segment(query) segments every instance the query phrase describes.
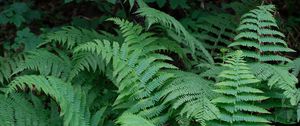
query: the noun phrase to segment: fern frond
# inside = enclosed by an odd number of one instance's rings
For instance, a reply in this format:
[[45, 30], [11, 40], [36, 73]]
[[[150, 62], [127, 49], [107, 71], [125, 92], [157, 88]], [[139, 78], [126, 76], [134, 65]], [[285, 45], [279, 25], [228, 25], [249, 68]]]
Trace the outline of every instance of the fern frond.
[[60, 79], [55, 77], [49, 76], [26, 75], [16, 77], [10, 84], [6, 92], [8, 94], [13, 93], [14, 91], [19, 89], [19, 88], [24, 90], [26, 86], [32, 90], [41, 91], [55, 99], [60, 106], [61, 110], [60, 115], [64, 117], [64, 126], [87, 126], [89, 123], [89, 117], [85, 115], [87, 111], [85, 99], [86, 99], [85, 94], [85, 92], [79, 88], [80, 87], [75, 88], [69, 83], [67, 83]]
[[240, 25], [237, 29], [239, 33], [235, 38], [235, 42], [228, 46], [248, 47], [247, 51], [252, 53], [245, 53], [245, 57], [253, 58], [261, 62], [278, 61], [291, 62], [291, 60], [282, 56], [278, 54], [288, 52], [294, 52], [294, 50], [288, 48], [286, 42], [282, 39], [286, 36], [278, 30], [278, 27], [272, 13], [275, 7], [272, 5], [262, 5], [257, 8], [252, 10], [248, 13], [242, 16]]
[[241, 124], [248, 125], [268, 125], [269, 121], [261, 116], [259, 116], [259, 113], [270, 113], [263, 108], [254, 105], [253, 102], [259, 102], [268, 99], [268, 97], [262, 95], [263, 92], [260, 90], [255, 88], [251, 86], [260, 82], [260, 80], [256, 79], [254, 75], [249, 71], [249, 68], [243, 59], [243, 55], [241, 51], [237, 51], [228, 55], [226, 58], [224, 66], [228, 68], [220, 73], [219, 77], [223, 79], [222, 81], [216, 84], [217, 88], [215, 91], [222, 95], [212, 101], [220, 108], [221, 114], [218, 120], [215, 120], [209, 123], [217, 125], [237, 125]]
[[198, 49], [203, 53], [205, 57], [204, 57], [208, 62], [212, 63], [214, 62], [212, 57], [202, 44], [203, 43], [199, 41], [186, 30], [179, 21], [178, 21], [173, 17], [165, 13], [155, 9], [148, 7], [142, 7], [135, 13], [137, 13], [141, 16], [147, 17], [146, 18], [148, 24], [148, 28], [152, 25], [158, 23], [162, 25], [175, 31], [180, 37], [182, 36], [184, 41], [188, 42], [183, 44], [189, 47], [193, 51], [191, 52], [195, 52], [196, 49]]

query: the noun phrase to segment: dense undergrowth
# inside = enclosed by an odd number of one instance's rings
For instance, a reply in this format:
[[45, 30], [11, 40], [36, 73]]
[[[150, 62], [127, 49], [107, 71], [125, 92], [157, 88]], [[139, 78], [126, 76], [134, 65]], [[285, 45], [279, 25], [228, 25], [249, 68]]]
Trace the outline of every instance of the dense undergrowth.
[[193, 1], [185, 0], [70, 0], [54, 0], [47, 2], [32, 0], [18, 0], [14, 1], [0, 1], [1, 6], [0, 19], [0, 46], [1, 50], [0, 65], [0, 126], [107, 126], [115, 125], [128, 126], [217, 126], [245, 126], [298, 125], [300, 118], [300, 92], [298, 84], [298, 78], [300, 67], [298, 36], [299, 23], [300, 19], [296, 7], [299, 3], [291, 0], [284, 1], [260, 0], [238, 0], [216, 1], [198, 0]]

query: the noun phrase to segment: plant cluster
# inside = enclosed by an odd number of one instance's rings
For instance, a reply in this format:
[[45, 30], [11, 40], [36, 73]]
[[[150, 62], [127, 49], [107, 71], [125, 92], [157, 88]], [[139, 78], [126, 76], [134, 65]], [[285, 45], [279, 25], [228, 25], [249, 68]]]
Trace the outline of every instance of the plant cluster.
[[[288, 48], [290, 44], [286, 42], [287, 38], [280, 25], [276, 13], [276, 6], [266, 1], [254, 0], [246, 0], [218, 3], [219, 1], [210, 2], [203, 0], [190, 3], [186, 0], [104, 0], [64, 0], [47, 4], [35, 1], [21, 2], [3, 2], [3, 7], [0, 13], [0, 28], [8, 31], [0, 31], [3, 38], [0, 42], [1, 49], [0, 64], [0, 126], [111, 126], [115, 125], [128, 126], [161, 126], [165, 125], [180, 126], [263, 126], [290, 124], [297, 124], [300, 119], [300, 88], [297, 87], [300, 68], [300, 58], [293, 59], [289, 54], [296, 53], [295, 49]], [[188, 14], [171, 15], [167, 13], [169, 9], [179, 12], [183, 10]], [[68, 13], [70, 8], [78, 8], [69, 13], [59, 14], [59, 9], [66, 9]], [[46, 19], [53, 16], [51, 20]]]

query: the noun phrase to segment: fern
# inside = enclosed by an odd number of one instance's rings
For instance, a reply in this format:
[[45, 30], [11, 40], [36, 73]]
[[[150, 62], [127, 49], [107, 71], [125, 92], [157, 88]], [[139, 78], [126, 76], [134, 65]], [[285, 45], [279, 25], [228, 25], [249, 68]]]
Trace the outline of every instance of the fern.
[[162, 120], [162, 115], [160, 120], [156, 120], [161, 117], [157, 117], [160, 113], [165, 107], [161, 104], [157, 104], [162, 95], [158, 92], [161, 87], [165, 86], [164, 82], [169, 80], [174, 76], [169, 73], [163, 72], [163, 69], [176, 69], [176, 67], [164, 62], [166, 60], [172, 60], [169, 57], [155, 52], [157, 50], [164, 49], [164, 47], [159, 47], [155, 44], [152, 43], [158, 39], [150, 33], [142, 33], [142, 27], [134, 24], [130, 22], [116, 18], [110, 18], [109, 20], [113, 21], [119, 25], [124, 38], [124, 42], [121, 46], [116, 42], [110, 42], [106, 40], [96, 40], [79, 46], [75, 49], [74, 53], [90, 52], [99, 55], [104, 60], [102, 61], [108, 63], [112, 62], [112, 74], [111, 78], [118, 88], [119, 95], [115, 101], [114, 106], [115, 109], [127, 109], [127, 111], [141, 116], [144, 118], [151, 119], [154, 124], [161, 124], [166, 120]]
[[61, 110], [60, 115], [64, 116], [64, 126], [85, 126], [89, 124], [89, 115], [87, 115], [88, 110], [86, 107], [86, 96], [85, 92], [80, 89], [79, 87], [75, 88], [69, 83], [67, 83], [58, 78], [50, 76], [44, 76], [38, 75], [40, 76], [34, 75], [23, 75], [25, 76], [20, 76], [11, 82], [6, 92], [7, 94], [12, 93], [19, 88], [24, 90], [26, 86], [27, 88], [28, 86], [31, 90], [40, 91], [41, 91], [50, 96], [57, 101], [61, 108]]
[[225, 60], [226, 64], [224, 64], [228, 69], [221, 72], [219, 76], [225, 80], [217, 83], [216, 86], [217, 87], [214, 91], [222, 95], [212, 101], [220, 108], [221, 112], [220, 116], [218, 120], [212, 122], [213, 125], [268, 125], [269, 121], [255, 113], [270, 113], [264, 109], [257, 106], [253, 105], [253, 102], [258, 102], [267, 99], [269, 97], [262, 96], [263, 91], [257, 89], [252, 85], [256, 84], [260, 82], [260, 80], [256, 79], [254, 75], [249, 71], [249, 68], [243, 59], [243, 55], [241, 51], [238, 51], [230, 55], [229, 55], [226, 61]]
[[146, 20], [148, 24], [148, 28], [153, 24], [159, 23], [160, 24], [175, 31], [178, 35], [179, 36], [183, 38], [188, 44], [184, 43], [187, 47], [188, 45], [192, 51], [193, 52], [195, 52], [195, 49], [200, 49], [200, 50], [204, 55], [206, 57], [204, 57], [208, 62], [212, 63], [214, 62], [212, 57], [202, 44], [200, 41], [199, 41], [193, 36], [184, 28], [180, 22], [179, 22], [173, 17], [165, 13], [155, 9], [148, 7], [141, 7], [143, 8], [138, 8], [140, 9], [136, 12], [141, 16], [147, 17], [146, 18]]
[[216, 105], [212, 104], [210, 100], [215, 97], [215, 95], [212, 91], [211, 82], [203, 79], [199, 76], [195, 74], [186, 72], [176, 72], [176, 79], [173, 80], [169, 87], [165, 89], [164, 94], [166, 97], [163, 102], [172, 102], [172, 107], [173, 109], [177, 109], [181, 108], [180, 113], [180, 115], [185, 116], [188, 118], [192, 118], [199, 122], [203, 125], [205, 125], [205, 121], [215, 119], [219, 114], [219, 110], [214, 106]]
[[250, 11], [250, 12], [243, 15], [240, 25], [237, 29], [239, 33], [235, 38], [235, 42], [229, 45], [230, 46], [248, 47], [249, 49], [248, 51], [244, 50], [244, 55], [247, 57], [256, 59], [260, 62], [277, 61], [285, 61], [290, 62], [291, 60], [280, 55], [279, 54], [283, 52], [293, 52], [295, 51], [287, 47], [287, 45], [283, 39], [285, 37], [282, 33], [278, 31], [278, 27], [272, 13], [274, 10], [274, 5], [264, 5], [257, 7], [259, 8]]

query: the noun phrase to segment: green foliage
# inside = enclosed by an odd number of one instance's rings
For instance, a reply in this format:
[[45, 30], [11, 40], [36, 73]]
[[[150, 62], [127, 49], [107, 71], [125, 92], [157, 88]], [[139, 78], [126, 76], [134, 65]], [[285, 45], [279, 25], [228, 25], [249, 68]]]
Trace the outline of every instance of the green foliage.
[[[118, 88], [118, 93], [120, 94], [117, 98], [114, 103], [114, 107], [120, 109], [126, 109], [132, 113], [137, 113], [143, 117], [150, 119], [151, 118], [155, 119], [154, 117], [158, 116], [161, 111], [166, 107], [166, 106], [157, 104], [161, 96], [160, 93], [154, 93], [167, 84], [162, 83], [167, 81], [174, 76], [170, 73], [166, 73], [163, 69], [176, 69], [176, 67], [170, 64], [163, 62], [172, 59], [167, 56], [155, 53], [156, 50], [162, 49], [165, 47], [158, 47], [151, 42], [156, 41], [157, 38], [150, 33], [142, 33], [142, 27], [134, 24], [130, 22], [116, 18], [112, 18], [108, 20], [113, 21], [120, 26], [121, 31], [124, 38], [124, 42], [121, 46], [116, 42], [112, 43], [106, 40], [97, 40], [79, 46], [75, 49], [75, 53], [88, 52], [94, 53], [102, 57], [103, 61], [107, 64], [112, 62], [112, 80]], [[164, 120], [158, 120], [153, 122], [160, 125]], [[156, 117], [159, 119], [160, 117]]]
[[164, 93], [168, 94], [167, 95], [164, 101], [165, 102], [172, 102], [172, 108], [175, 109], [180, 109], [180, 115], [185, 117], [188, 118], [194, 119], [204, 125], [205, 121], [215, 119], [219, 115], [219, 111], [214, 104], [211, 103], [211, 99], [215, 97], [215, 95], [212, 91], [211, 82], [201, 78], [201, 77], [195, 74], [186, 72], [180, 72], [180, 71], [175, 74], [176, 79], [173, 80], [169, 87], [165, 89]]
[[235, 26], [232, 20], [232, 19], [231, 15], [221, 14], [217, 14], [213, 15], [213, 14], [200, 20], [198, 26], [200, 29], [204, 30], [203, 38], [202, 36], [198, 38], [202, 38], [212, 43], [211, 46], [206, 47], [208, 48], [212, 48], [217, 49], [222, 47], [216, 47], [217, 44], [220, 43], [227, 45], [231, 44], [230, 39], [234, 38], [235, 34], [234, 35], [235, 27]]
[[42, 43], [45, 44], [49, 42], [57, 42], [60, 44], [64, 45], [68, 48], [72, 48], [76, 46], [85, 42], [88, 42], [95, 39], [103, 39], [104, 36], [103, 36], [95, 31], [86, 29], [73, 27], [71, 26], [66, 26], [68, 27], [63, 27], [59, 30], [54, 32], [48, 33], [46, 36], [46, 43]]
[[238, 30], [239, 34], [235, 37], [235, 42], [229, 45], [232, 46], [244, 46], [249, 48], [249, 50], [248, 51], [244, 50], [246, 58], [247, 57], [254, 58], [260, 62], [277, 61], [285, 61], [290, 62], [291, 60], [283, 56], [279, 55], [275, 53], [275, 54], [272, 52], [279, 52], [277, 53], [286, 52], [291, 52], [295, 51], [289, 48], [288, 49], [286, 42], [282, 39], [286, 36], [285, 35], [278, 31], [278, 27], [274, 18], [272, 12], [274, 12], [274, 6], [272, 5], [262, 5], [264, 6], [260, 6], [256, 9], [252, 10], [248, 13], [247, 13], [242, 16], [240, 25], [237, 30]]
[[269, 64], [263, 62], [277, 61], [278, 62], [291, 62], [291, 60], [279, 54], [286, 52], [293, 52], [293, 50], [287, 47], [286, 42], [282, 39], [285, 37], [282, 33], [278, 31], [278, 27], [274, 18], [272, 12], [274, 12], [274, 5], [264, 5], [252, 10], [244, 15], [242, 17], [241, 23], [238, 29], [239, 33], [235, 38], [236, 41], [229, 46], [238, 46], [243, 49], [246, 47], [245, 52], [245, 57], [253, 58], [258, 62], [250, 65], [252, 70], [256, 77], [264, 81], [263, 85], [264, 84], [271, 88], [278, 88], [283, 90], [285, 97], [289, 98], [292, 105], [296, 105], [299, 100], [299, 93], [296, 87], [296, 85], [298, 82], [297, 78], [294, 75], [290, 74], [288, 69], [283, 67]]
[[52, 53], [46, 50], [35, 50], [37, 51], [32, 51], [25, 55], [25, 60], [18, 65], [13, 74], [16, 74], [25, 70], [30, 70], [37, 71], [42, 75], [46, 75], [44, 76], [50, 75], [63, 78], [67, 78], [70, 71], [70, 67], [71, 65], [70, 60], [66, 55], [61, 52], [57, 52], [60, 54], [59, 56]]
[[22, 55], [18, 55], [20, 56], [17, 56], [9, 58], [0, 57], [0, 83], [1, 85], [4, 84], [5, 80], [7, 83], [10, 79], [11, 74], [15, 71], [20, 63], [19, 62], [23, 60], [23, 56]]
[[262, 64], [258, 63], [256, 64], [251, 64], [250, 66], [251, 70], [255, 75], [257, 77], [262, 80], [267, 81], [266, 85], [267, 84], [270, 87], [275, 87], [284, 90], [283, 94], [288, 98], [290, 98], [290, 103], [293, 105], [297, 104], [299, 99], [299, 93], [297, 89], [295, 84], [299, 83], [298, 82], [298, 79], [288, 71], [289, 70], [283, 67], [267, 64]]
[[16, 79], [11, 82], [7, 90], [7, 93], [11, 93], [18, 89], [19, 88], [23, 90], [27, 87], [31, 89], [32, 90], [41, 91], [50, 96], [57, 101], [60, 106], [61, 110], [60, 115], [64, 116], [64, 126], [83, 126], [88, 125], [89, 121], [89, 116], [90, 116], [87, 108], [86, 107], [86, 98], [85, 100], [86, 95], [84, 91], [79, 87], [74, 87], [69, 83], [67, 83], [58, 78], [50, 76], [45, 76], [37, 75], [39, 76], [33, 75], [26, 75], [18, 77]]
[[[11, 126], [109, 126], [117, 125], [126, 126], [213, 126], [224, 125], [247, 126], [258, 126], [298, 124], [300, 117], [300, 90], [297, 86], [300, 60], [294, 50], [297, 40], [298, 29], [296, 13], [292, 11], [291, 7], [298, 7], [295, 2], [287, 1], [253, 0], [227, 1], [213, 1], [201, 0], [197, 1], [177, 0], [67, 0], [47, 2], [43, 1], [31, 0], [25, 2], [15, 1], [1, 1], [0, 22], [0, 125]], [[269, 5], [270, 1], [277, 6], [279, 11], [276, 10], [274, 5]]]
[[[45, 126], [49, 124], [47, 123], [52, 123], [48, 119], [50, 118], [49, 111], [43, 109], [42, 101], [38, 99], [33, 97], [32, 100], [32, 104], [24, 95], [17, 93], [11, 93], [7, 98], [2, 94], [1, 93], [0, 97], [2, 100], [0, 102], [1, 109], [0, 110], [0, 115], [1, 125], [5, 126], [18, 125], [24, 125], [41, 126]], [[59, 115], [54, 115], [57, 116]]]
[[217, 88], [214, 91], [222, 95], [212, 101], [220, 108], [221, 112], [220, 116], [217, 121], [210, 122], [214, 125], [268, 125], [269, 121], [259, 115], [259, 113], [270, 113], [264, 109], [257, 106], [253, 105], [253, 102], [259, 102], [268, 98], [262, 95], [264, 91], [258, 90], [260, 89], [255, 88], [255, 84], [259, 84], [260, 80], [256, 79], [254, 75], [250, 72], [249, 68], [243, 59], [243, 55], [241, 51], [237, 51], [227, 57], [224, 66], [229, 69], [222, 71], [218, 76], [224, 79], [216, 84]]
[[183, 41], [188, 43], [182, 43], [185, 44], [187, 46], [189, 46], [193, 53], [194, 51], [195, 53], [195, 49], [199, 49], [204, 55], [205, 57], [201, 56], [204, 58], [209, 62], [212, 63], [214, 62], [213, 59], [206, 49], [204, 47], [201, 42], [200, 42], [185, 29], [179, 21], [178, 21], [173, 17], [165, 13], [155, 9], [148, 7], [142, 7], [144, 8], [140, 8], [137, 12], [140, 16], [145, 16], [148, 26], [147, 24], [148, 29], [151, 25], [158, 23], [162, 25], [175, 31], [179, 38], [181, 38]]
[[[224, 13], [212, 14], [208, 13], [210, 14], [199, 14], [195, 22], [195, 25], [191, 25], [190, 27], [195, 29], [196, 32], [194, 33], [199, 40], [203, 41], [206, 48], [211, 50], [210, 54], [215, 56], [219, 53], [218, 50], [222, 48], [226, 48], [229, 44], [231, 44], [233, 39], [235, 35], [235, 30], [237, 26], [237, 25], [233, 19], [234, 19], [233, 15], [225, 14]], [[200, 31], [202, 32], [197, 32]]]

